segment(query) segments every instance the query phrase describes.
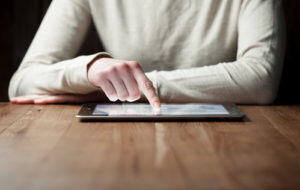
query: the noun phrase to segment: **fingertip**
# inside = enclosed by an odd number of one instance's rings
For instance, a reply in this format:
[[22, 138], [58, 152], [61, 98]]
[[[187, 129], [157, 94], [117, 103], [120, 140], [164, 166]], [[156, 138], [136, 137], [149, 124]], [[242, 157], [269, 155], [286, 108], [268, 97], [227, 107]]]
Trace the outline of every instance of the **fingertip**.
[[36, 99], [35, 101], [34, 99], [34, 104], [41, 105], [46, 104], [46, 101], [42, 99]]
[[161, 103], [155, 102], [154, 105], [155, 110], [156, 109], [160, 109], [161, 107]]
[[16, 98], [11, 98], [10, 101], [12, 103], [16, 103]]
[[39, 101], [34, 101], [34, 104], [39, 105], [45, 104], [43, 102]]
[[108, 97], [108, 98], [111, 102], [115, 102], [119, 99], [115, 96], [111, 97]]
[[128, 102], [133, 102], [139, 100], [141, 96], [140, 94], [133, 96], [127, 99]]
[[155, 109], [160, 109], [161, 105], [161, 103], [159, 99], [158, 98], [154, 100], [152, 104], [152, 107]]
[[130, 99], [130, 98], [126, 100], [129, 102], [134, 102], [136, 100], [132, 99]]
[[132, 98], [128, 98], [127, 101], [129, 102], [133, 102], [139, 99]]
[[12, 103], [17, 104], [27, 104], [32, 103], [32, 100], [28, 99], [30, 100], [26, 99], [22, 98], [24, 97], [15, 97], [17, 98], [12, 98], [11, 101]]

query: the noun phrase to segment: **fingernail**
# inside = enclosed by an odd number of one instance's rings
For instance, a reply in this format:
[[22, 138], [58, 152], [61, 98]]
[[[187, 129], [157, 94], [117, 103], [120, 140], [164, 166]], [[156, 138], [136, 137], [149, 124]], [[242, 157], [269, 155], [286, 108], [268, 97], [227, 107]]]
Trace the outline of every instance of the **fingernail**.
[[128, 98], [127, 101], [129, 102], [133, 102], [137, 100], [137, 98]]
[[114, 102], [118, 100], [118, 98], [114, 97], [113, 98], [109, 98], [111, 102]]
[[162, 105], [158, 102], [155, 102], [154, 104], [154, 108], [160, 108], [161, 106]]
[[127, 99], [128, 102], [134, 102], [134, 100], [132, 99]]

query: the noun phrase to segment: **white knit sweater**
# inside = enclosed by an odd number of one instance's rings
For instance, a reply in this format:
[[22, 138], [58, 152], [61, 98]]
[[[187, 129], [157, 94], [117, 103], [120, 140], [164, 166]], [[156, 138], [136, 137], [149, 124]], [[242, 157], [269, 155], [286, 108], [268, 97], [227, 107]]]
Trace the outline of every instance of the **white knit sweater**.
[[[272, 102], [276, 96], [281, 73], [284, 50], [284, 26], [280, 0], [54, 0], [51, 5], [21, 65], [11, 80], [9, 90], [9, 97], [31, 94], [62, 94], [67, 93], [84, 94], [99, 90], [90, 84], [87, 78], [87, 65], [97, 56], [102, 53], [109, 53], [113, 58], [138, 61], [157, 89], [159, 96], [163, 102], [227, 102], [265, 104]], [[75, 56], [83, 41], [92, 20], [95, 24], [99, 35], [104, 45], [106, 51], [91, 55], [76, 57]]]

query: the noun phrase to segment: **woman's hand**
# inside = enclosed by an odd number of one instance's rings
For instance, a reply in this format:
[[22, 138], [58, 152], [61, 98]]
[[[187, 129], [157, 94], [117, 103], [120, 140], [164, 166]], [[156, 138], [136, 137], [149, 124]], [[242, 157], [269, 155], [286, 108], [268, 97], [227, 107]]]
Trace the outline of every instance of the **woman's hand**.
[[105, 94], [111, 101], [115, 101], [119, 99], [122, 101], [126, 100], [131, 102], [140, 99], [140, 88], [142, 92], [143, 92], [153, 108], [159, 108], [161, 104], [159, 99], [153, 86], [151, 81], [147, 77], [141, 68], [139, 63], [135, 61], [126, 61], [118, 60], [110, 58], [101, 58], [91, 63], [88, 67], [88, 79], [93, 85], [101, 88]]
[[[88, 66], [88, 79], [93, 85], [101, 88], [105, 94], [111, 101], [115, 101], [119, 99], [122, 101], [134, 101], [140, 99], [140, 88], [154, 109], [155, 108], [160, 108], [160, 101], [151, 82], [147, 77], [140, 66], [138, 62], [132, 61], [125, 61], [117, 60], [109, 58], [103, 58], [95, 61]], [[103, 96], [100, 96], [100, 92], [92, 92], [94, 93], [83, 95], [70, 94], [54, 95], [30, 95], [15, 97], [10, 99], [11, 103], [24, 104], [29, 104], [31, 103], [38, 104], [71, 103], [80, 103], [96, 101], [103, 101]]]
[[83, 95], [76, 95], [72, 94], [58, 95], [30, 95], [15, 97], [10, 99], [11, 102], [17, 104], [46, 104], [65, 103], [80, 103], [96, 101], [103, 101], [103, 97], [102, 96], [102, 100], [99, 92], [94, 92], [89, 94]]

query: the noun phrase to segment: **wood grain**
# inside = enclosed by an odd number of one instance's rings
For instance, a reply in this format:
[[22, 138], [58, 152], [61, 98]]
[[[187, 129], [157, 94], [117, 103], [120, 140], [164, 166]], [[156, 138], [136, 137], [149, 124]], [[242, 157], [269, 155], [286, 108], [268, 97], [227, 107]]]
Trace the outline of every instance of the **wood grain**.
[[45, 106], [23, 105], [13, 105], [9, 103], [0, 103], [0, 189], [113, 189], [131, 190], [156, 189], [219, 189], [300, 189], [300, 106], [239, 106], [247, 114], [249, 121], [233, 122], [107, 122], [88, 122], [82, 123], [75, 119], [75, 115], [79, 109], [79, 105], [49, 105]]

